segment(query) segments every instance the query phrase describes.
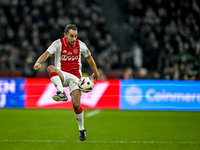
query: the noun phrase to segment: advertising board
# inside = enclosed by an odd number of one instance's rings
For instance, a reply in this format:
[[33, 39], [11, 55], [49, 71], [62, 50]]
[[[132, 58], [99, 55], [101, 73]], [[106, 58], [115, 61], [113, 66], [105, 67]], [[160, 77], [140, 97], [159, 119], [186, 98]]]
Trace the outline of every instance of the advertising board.
[[25, 80], [23, 79], [13, 79], [1, 78], [0, 81], [0, 108], [6, 107], [23, 108], [24, 106], [24, 102], [25, 96], [24, 98], [25, 85], [24, 87]]
[[[95, 82], [94, 88], [91, 92], [83, 94], [81, 100], [81, 104], [83, 108], [92, 109], [109, 109], [132, 110], [170, 110], [193, 111], [200, 111], [200, 81], [178, 81], [156, 80], [107, 80]], [[52, 99], [52, 96], [56, 94], [57, 90], [48, 78], [28, 78], [24, 79], [0, 78], [0, 108], [6, 108], [4, 107], [15, 108], [57, 108], [72, 109], [71, 99], [68, 86], [64, 89], [69, 99], [67, 102], [57, 102]]]
[[[68, 101], [66, 102], [57, 102], [52, 99], [53, 95], [55, 95], [57, 91], [56, 89], [50, 80], [51, 79], [45, 78], [39, 78], [41, 79], [35, 78], [27, 78], [26, 83], [26, 94], [25, 107], [28, 108], [72, 108], [71, 99], [68, 86], [65, 89], [66, 94], [68, 97]], [[82, 97], [81, 98], [81, 104], [83, 108], [88, 108], [88, 109], [92, 108], [105, 109], [118, 109], [119, 107], [119, 80], [107, 80], [105, 81], [101, 81], [95, 82], [95, 84], [94, 88], [91, 92], [87, 93], [83, 93]]]
[[156, 80], [121, 80], [120, 93], [121, 96], [120, 101], [120, 109], [123, 110], [193, 110], [191, 111], [200, 110], [200, 82], [198, 81], [178, 81]]

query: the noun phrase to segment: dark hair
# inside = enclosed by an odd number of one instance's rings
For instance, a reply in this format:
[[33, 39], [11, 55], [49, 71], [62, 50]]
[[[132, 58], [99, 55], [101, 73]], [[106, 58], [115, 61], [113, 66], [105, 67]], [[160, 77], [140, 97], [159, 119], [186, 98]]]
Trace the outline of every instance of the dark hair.
[[71, 29], [77, 31], [77, 29], [76, 25], [72, 24], [68, 24], [65, 28], [64, 32], [67, 33], [69, 33], [67, 32]]

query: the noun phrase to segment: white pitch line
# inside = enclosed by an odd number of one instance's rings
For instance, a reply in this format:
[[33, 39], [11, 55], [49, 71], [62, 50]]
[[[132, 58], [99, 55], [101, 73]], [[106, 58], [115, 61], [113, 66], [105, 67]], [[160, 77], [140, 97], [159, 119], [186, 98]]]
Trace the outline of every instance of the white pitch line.
[[64, 140], [0, 140], [0, 142], [26, 142], [24, 143], [28, 142], [26, 143], [33, 143], [31, 142], [36, 143], [54, 143], [52, 142], [59, 143], [67, 142]]
[[[83, 142], [88, 143], [107, 143], [122, 144], [171, 144], [175, 143], [186, 144], [199, 144], [200, 142], [180, 142], [164, 141], [87, 141], [87, 140]], [[75, 142], [75, 143], [79, 142], [83, 143], [80, 141], [75, 141], [59, 140], [0, 140], [0, 142], [17, 142], [32, 143], [62, 143]]]
[[[112, 143], [119, 144], [117, 143], [128, 144], [139, 144], [137, 143], [141, 144], [139, 143], [143, 144], [141, 143], [146, 144], [170, 144], [174, 143], [187, 144], [199, 144], [199, 142], [179, 142], [165, 141], [84, 141], [87, 143]], [[75, 141], [78, 142], [82, 142], [80, 141]]]
[[86, 114], [85, 117], [88, 118], [92, 117], [100, 113], [102, 111], [98, 109], [97, 109], [95, 110], [94, 110]]

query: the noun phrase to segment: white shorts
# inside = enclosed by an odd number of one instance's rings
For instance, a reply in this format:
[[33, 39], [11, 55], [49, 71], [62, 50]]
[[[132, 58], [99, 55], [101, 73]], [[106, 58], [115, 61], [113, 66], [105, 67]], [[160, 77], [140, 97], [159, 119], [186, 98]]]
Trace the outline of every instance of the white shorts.
[[75, 90], [78, 89], [79, 89], [78, 84], [78, 83], [80, 79], [74, 75], [71, 74], [63, 71], [61, 70], [59, 71], [63, 74], [64, 78], [63, 87], [68, 87], [69, 85], [69, 89], [70, 93]]

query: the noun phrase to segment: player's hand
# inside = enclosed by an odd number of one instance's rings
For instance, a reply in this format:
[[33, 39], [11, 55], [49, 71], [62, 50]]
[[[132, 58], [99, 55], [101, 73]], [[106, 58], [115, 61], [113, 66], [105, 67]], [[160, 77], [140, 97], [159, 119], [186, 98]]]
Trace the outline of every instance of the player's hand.
[[99, 78], [99, 73], [97, 72], [95, 73], [93, 73], [92, 77], [93, 75], [93, 80], [94, 78], [97, 82]]
[[34, 68], [33, 66], [34, 70], [37, 70], [41, 68], [42, 64], [40, 63], [35, 63]]

